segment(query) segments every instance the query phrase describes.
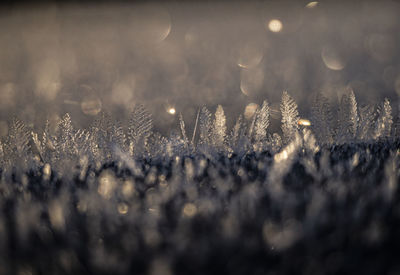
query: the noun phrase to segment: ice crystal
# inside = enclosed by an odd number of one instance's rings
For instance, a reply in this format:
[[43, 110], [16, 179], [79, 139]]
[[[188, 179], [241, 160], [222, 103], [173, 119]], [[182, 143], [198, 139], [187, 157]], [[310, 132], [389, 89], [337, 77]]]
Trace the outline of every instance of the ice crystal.
[[294, 138], [296, 134], [299, 129], [298, 122], [299, 118], [299, 114], [297, 109], [297, 105], [293, 99], [288, 93], [287, 91], [284, 91], [282, 95], [282, 99], [280, 107], [281, 112], [282, 116], [282, 124], [283, 140], [285, 144], [288, 144]]
[[266, 135], [266, 131], [269, 125], [269, 114], [270, 112], [268, 103], [265, 99], [264, 101], [261, 108], [257, 114], [255, 129], [255, 139], [258, 143], [259, 142], [265, 139]]
[[241, 156], [242, 156], [248, 152], [250, 144], [250, 142], [247, 136], [246, 135], [246, 126], [243, 120], [243, 116], [241, 114], [237, 119], [233, 128], [230, 135], [229, 141], [229, 145], [232, 151]]
[[185, 146], [189, 146], [189, 142], [188, 138], [186, 134], [185, 125], [182, 114], [180, 112], [179, 117], [180, 127], [183, 140], [185, 144]]
[[9, 137], [8, 144], [9, 153], [13, 155], [15, 155], [15, 157], [26, 157], [28, 153], [28, 151], [30, 147], [29, 143], [30, 141], [29, 136], [29, 132], [27, 128], [24, 123], [16, 118], [14, 118], [11, 124]]
[[[300, 122], [297, 104], [288, 93], [284, 90], [280, 107], [282, 118], [282, 137], [277, 133], [269, 133], [270, 115], [269, 103], [265, 99], [260, 108], [256, 109], [250, 121], [244, 120], [242, 116], [238, 117], [232, 129], [228, 132], [225, 114], [222, 106], [218, 105], [214, 115], [204, 106], [198, 111], [192, 136], [189, 142], [182, 113], [178, 117], [180, 132], [173, 130], [168, 138], [153, 131], [152, 117], [143, 105], [135, 105], [130, 116], [128, 128], [103, 111], [98, 114], [89, 129], [75, 129], [69, 113], [63, 116], [55, 127], [55, 131], [50, 131], [49, 121], [46, 122], [43, 132], [39, 132], [26, 126], [23, 122], [15, 118], [11, 121], [9, 135], [1, 141], [1, 160], [4, 165], [18, 162], [50, 164], [53, 169], [64, 167], [64, 162], [73, 162], [85, 158], [96, 167], [102, 163], [112, 161], [118, 161], [122, 155], [128, 154], [132, 159], [162, 159], [170, 157], [194, 154], [200, 152], [211, 158], [221, 154], [230, 155], [234, 153], [241, 156], [254, 152], [258, 153], [267, 152], [276, 153], [293, 141], [299, 133], [300, 128], [309, 127]], [[320, 93], [316, 96], [311, 108], [311, 128], [302, 131], [303, 149], [315, 152], [316, 146], [328, 146], [358, 141], [369, 142], [379, 138], [398, 137], [397, 131], [392, 131], [393, 118], [389, 100], [385, 99], [376, 112], [374, 106], [369, 104], [362, 104], [358, 106], [353, 91], [349, 90], [342, 97], [338, 110], [336, 128], [329, 100]]]
[[[228, 129], [224, 109], [218, 104], [214, 115], [205, 107], [200, 108], [195, 118], [193, 134], [189, 138], [182, 114], [178, 115], [176, 127], [165, 136], [154, 130], [150, 113], [141, 104], [134, 107], [127, 126], [116, 120], [107, 112], [99, 112], [88, 129], [78, 129], [67, 113], [52, 128], [47, 120], [43, 132], [14, 118], [10, 123], [8, 135], [0, 140], [0, 251], [5, 258], [0, 257], [0, 274], [19, 274], [19, 268], [28, 267], [31, 274], [97, 274], [102, 273], [129, 274], [143, 274], [152, 269], [162, 273], [167, 270], [177, 274], [193, 273], [192, 265], [206, 275], [217, 264], [223, 273], [261, 273], [292, 274], [297, 272], [284, 262], [305, 263], [314, 258], [313, 270], [322, 274], [325, 269], [316, 263], [335, 261], [344, 271], [355, 269], [346, 259], [384, 263], [389, 258], [396, 263], [392, 251], [399, 227], [397, 208], [399, 203], [400, 155], [399, 135], [391, 129], [393, 121], [390, 103], [387, 99], [378, 107], [356, 103], [354, 94], [351, 90], [341, 100], [337, 117], [333, 116], [328, 99], [319, 94], [312, 105], [310, 123], [305, 115], [300, 121], [297, 105], [287, 92], [283, 93], [280, 107], [282, 115], [281, 133], [271, 133], [275, 122], [266, 99], [250, 118], [239, 115], [232, 128]], [[336, 251], [333, 260], [329, 251]], [[249, 271], [243, 269], [242, 259]], [[286, 259], [282, 264], [278, 259]]]
[[359, 119], [358, 115], [357, 104], [353, 90], [348, 89], [348, 94], [343, 94], [338, 112], [338, 123], [337, 130], [336, 139], [338, 143], [343, 143], [353, 141], [356, 137], [358, 127]]
[[221, 149], [224, 147], [226, 134], [226, 118], [224, 112], [224, 111], [221, 105], [218, 105], [215, 113], [215, 117], [212, 130], [212, 142], [216, 147]]
[[384, 137], [389, 137], [391, 134], [391, 129], [393, 121], [392, 118], [392, 109], [389, 101], [386, 97], [382, 105], [378, 107], [377, 113], [378, 111], [378, 118], [376, 122], [375, 137], [375, 138]]
[[200, 135], [199, 140], [200, 138], [200, 143], [206, 144], [209, 143], [210, 139], [211, 131], [211, 114], [209, 110], [204, 106], [201, 109], [199, 119], [200, 126], [199, 124]]
[[152, 118], [150, 114], [143, 105], [140, 104], [135, 106], [131, 114], [129, 122], [128, 134], [129, 148], [131, 155], [139, 156], [143, 153], [143, 149], [146, 143], [147, 139], [151, 133], [153, 126], [152, 122]]
[[359, 109], [360, 119], [357, 137], [361, 140], [369, 140], [373, 135], [374, 128], [375, 112], [375, 108], [373, 105], [367, 104], [363, 106], [360, 106]]

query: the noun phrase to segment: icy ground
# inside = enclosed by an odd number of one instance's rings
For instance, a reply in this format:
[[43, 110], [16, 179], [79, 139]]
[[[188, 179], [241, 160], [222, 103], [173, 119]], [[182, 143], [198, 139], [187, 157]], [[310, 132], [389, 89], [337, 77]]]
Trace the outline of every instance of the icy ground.
[[205, 106], [199, 110], [194, 133], [188, 136], [181, 116], [179, 130], [164, 138], [153, 130], [151, 116], [142, 105], [134, 107], [129, 125], [125, 128], [105, 113], [100, 114], [89, 129], [75, 129], [69, 115], [65, 115], [54, 130], [47, 124], [43, 133], [38, 134], [16, 118], [11, 121], [9, 135], [0, 142], [0, 274], [382, 274], [399, 274], [400, 268], [397, 253], [400, 248], [400, 192], [399, 188], [400, 142], [397, 126], [393, 127], [392, 110], [388, 99], [378, 106], [358, 106], [352, 91], [344, 95], [338, 110], [334, 112], [322, 95], [316, 96], [310, 120], [300, 119], [296, 104], [287, 92], [283, 93], [281, 105], [282, 133], [268, 133], [270, 106], [266, 100], [249, 121], [239, 117], [233, 129], [228, 134], [223, 107], [218, 106], [213, 117]]

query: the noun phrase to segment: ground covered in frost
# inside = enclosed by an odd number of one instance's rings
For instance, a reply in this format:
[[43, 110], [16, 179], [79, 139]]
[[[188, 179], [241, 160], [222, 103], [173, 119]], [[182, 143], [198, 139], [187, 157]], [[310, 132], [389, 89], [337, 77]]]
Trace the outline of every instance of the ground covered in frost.
[[231, 133], [227, 133], [223, 108], [218, 106], [214, 116], [204, 107], [198, 112], [194, 134], [189, 139], [180, 115], [180, 133], [174, 132], [167, 138], [153, 131], [151, 117], [142, 105], [134, 108], [128, 129], [111, 120], [107, 114], [101, 113], [90, 129], [76, 130], [67, 113], [53, 131], [48, 124], [40, 135], [17, 119], [10, 122], [9, 136], [0, 141], [0, 274], [399, 274], [400, 268], [397, 253], [400, 249], [400, 199], [399, 178], [400, 138], [394, 133], [390, 104], [387, 99], [376, 111], [374, 107], [358, 107], [353, 93], [344, 97], [340, 106], [338, 123], [332, 126], [328, 104], [322, 97], [315, 101], [311, 121], [299, 118], [295, 101], [284, 91], [281, 104], [282, 133], [268, 134], [269, 106], [266, 100], [248, 122], [239, 117]]

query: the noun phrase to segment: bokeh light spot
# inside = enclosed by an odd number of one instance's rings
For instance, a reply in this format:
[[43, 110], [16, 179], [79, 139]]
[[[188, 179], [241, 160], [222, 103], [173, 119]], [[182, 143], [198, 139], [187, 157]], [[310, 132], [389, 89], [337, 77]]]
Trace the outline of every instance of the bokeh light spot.
[[114, 173], [112, 173], [108, 171], [104, 171], [106, 172], [102, 172], [102, 173], [99, 177], [98, 193], [104, 198], [107, 199], [111, 198], [113, 191], [116, 185], [116, 180], [113, 174]]
[[256, 69], [244, 69], [241, 71], [240, 78], [240, 88], [243, 94], [247, 95], [248, 96], [254, 95], [263, 87], [264, 81], [264, 72], [263, 70], [259, 68], [254, 68]]
[[172, 107], [168, 109], [168, 113], [172, 115], [174, 115], [176, 113], [176, 109]]
[[305, 126], [311, 126], [311, 122], [307, 119], [299, 119], [298, 121], [298, 125]]
[[316, 1], [311, 1], [313, 2], [309, 2], [306, 6], [306, 8], [311, 8], [309, 9], [314, 8], [318, 5], [318, 2]]
[[117, 206], [119, 214], [124, 215], [128, 213], [128, 209], [129, 209], [127, 204], [123, 203], [119, 203], [121, 204], [118, 204], [118, 208]]
[[183, 212], [184, 216], [189, 217], [193, 217], [197, 212], [197, 207], [195, 205], [191, 203], [188, 203], [184, 205]]
[[169, 34], [171, 30], [171, 18], [169, 13], [166, 9], [159, 5], [144, 5], [139, 7], [132, 11], [132, 19], [131, 23], [132, 31], [132, 39], [137, 43], [148, 43], [152, 44], [161, 42], [166, 39]]
[[332, 70], [343, 70], [346, 65], [345, 61], [341, 54], [336, 50], [334, 48], [328, 47], [324, 47], [321, 52], [321, 57], [326, 67]]
[[268, 29], [272, 32], [280, 32], [282, 30], [283, 26], [281, 21], [277, 19], [273, 19], [268, 22]]
[[242, 47], [239, 51], [238, 66], [242, 68], [252, 68], [258, 65], [261, 61], [263, 57], [263, 50], [262, 46], [257, 43], [248, 43]]

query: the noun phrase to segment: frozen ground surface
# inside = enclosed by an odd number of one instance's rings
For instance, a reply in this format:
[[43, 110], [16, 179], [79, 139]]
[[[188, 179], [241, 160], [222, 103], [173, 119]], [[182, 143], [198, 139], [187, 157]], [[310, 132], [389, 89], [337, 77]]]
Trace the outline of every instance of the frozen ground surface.
[[224, 110], [218, 105], [214, 115], [205, 107], [199, 110], [194, 134], [187, 134], [182, 116], [179, 125], [180, 131], [173, 131], [169, 137], [163, 137], [152, 130], [152, 117], [141, 104], [134, 108], [127, 127], [122, 126], [105, 113], [100, 113], [89, 129], [75, 129], [67, 113], [54, 128], [48, 124], [40, 135], [17, 119], [10, 120], [9, 133], [0, 145], [0, 274], [398, 274], [400, 270], [397, 253], [400, 248], [399, 138], [394, 127], [390, 103], [387, 99], [378, 107], [358, 107], [353, 92], [349, 91], [342, 99], [337, 119], [333, 117], [328, 102], [319, 95], [313, 105], [313, 116], [308, 120], [299, 118], [296, 104], [286, 91], [281, 100], [282, 134], [268, 132], [270, 108], [267, 100], [256, 110], [249, 121], [239, 117], [232, 131], [227, 131]]

